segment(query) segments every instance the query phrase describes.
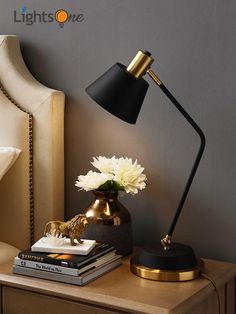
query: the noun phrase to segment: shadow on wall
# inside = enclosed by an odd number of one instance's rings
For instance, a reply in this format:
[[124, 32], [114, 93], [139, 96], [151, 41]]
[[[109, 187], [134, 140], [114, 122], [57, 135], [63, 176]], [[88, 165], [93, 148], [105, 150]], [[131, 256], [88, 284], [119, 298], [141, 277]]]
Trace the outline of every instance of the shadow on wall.
[[[64, 76], [62, 72], [67, 66], [68, 59], [64, 60], [61, 66], [58, 66], [58, 60], [54, 59], [54, 49], [50, 50], [48, 49], [46, 53], [40, 45], [34, 45], [29, 42], [25, 42], [25, 38], [23, 39], [19, 38], [22, 55], [25, 62], [30, 72], [36, 79], [44, 85], [50, 88], [63, 91], [67, 94], [67, 90], [66, 89], [67, 85], [64, 79]], [[55, 81], [55, 77], [57, 78]]]
[[[215, 204], [211, 202], [204, 202], [200, 195], [193, 197], [188, 201], [187, 201], [174, 234], [174, 239], [180, 242], [188, 244], [192, 246], [196, 254], [201, 257], [221, 260], [223, 261], [234, 262], [233, 257], [234, 251], [225, 236], [225, 226], [227, 225], [229, 229], [235, 228], [235, 224], [234, 220], [230, 220], [225, 216], [223, 220], [221, 213], [215, 210]], [[224, 250], [215, 250], [216, 245], [220, 248], [224, 247]]]
[[[89, 113], [84, 106], [79, 104], [78, 100], [72, 97], [66, 97], [65, 124], [65, 188], [66, 210], [65, 215], [67, 220], [68, 219], [82, 211], [86, 204], [91, 201], [92, 198], [89, 193], [83, 192], [78, 192], [78, 188], [76, 188], [74, 184], [79, 174], [84, 174], [92, 168], [89, 162], [91, 158], [87, 152], [93, 152], [94, 148], [92, 139], [91, 141], [85, 140], [85, 138], [93, 138], [93, 126], [95, 123], [95, 119]], [[83, 132], [79, 131], [83, 129]]]
[[[152, 242], [156, 242], [160, 239], [161, 235], [161, 220], [159, 219], [160, 213], [158, 213], [157, 204], [156, 200], [152, 200], [144, 197], [143, 195], [137, 196], [132, 196], [128, 195], [123, 197], [120, 197], [120, 201], [125, 205], [131, 214], [132, 220], [132, 224], [134, 240], [134, 244], [139, 246], [140, 245], [144, 245]], [[155, 238], [152, 236], [155, 235]], [[141, 194], [144, 192], [140, 192]]]
[[[32, 43], [25, 42], [25, 40], [20, 41], [20, 46], [23, 58], [29, 70], [36, 79], [45, 83], [43, 84], [50, 87], [50, 81], [53, 81], [53, 77], [51, 80], [50, 77], [50, 71], [48, 71], [48, 79], [47, 77], [45, 81], [45, 68], [48, 69], [50, 68], [51, 60], [46, 54], [39, 50], [39, 48], [34, 45], [30, 44]], [[43, 66], [37, 66], [36, 68], [35, 64], [39, 64]], [[54, 78], [55, 72], [51, 74]]]

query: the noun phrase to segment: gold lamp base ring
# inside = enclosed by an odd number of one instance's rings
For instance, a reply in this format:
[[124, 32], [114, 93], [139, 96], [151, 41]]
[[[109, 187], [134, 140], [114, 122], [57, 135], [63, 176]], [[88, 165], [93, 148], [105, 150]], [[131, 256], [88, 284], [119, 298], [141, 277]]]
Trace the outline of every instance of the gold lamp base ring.
[[187, 281], [195, 279], [199, 277], [202, 270], [202, 264], [200, 260], [198, 264], [195, 268], [190, 269], [176, 270], [168, 270], [154, 269], [143, 266], [132, 262], [132, 259], [131, 261], [130, 268], [131, 272], [138, 276], [142, 278], [158, 281], [174, 282]]

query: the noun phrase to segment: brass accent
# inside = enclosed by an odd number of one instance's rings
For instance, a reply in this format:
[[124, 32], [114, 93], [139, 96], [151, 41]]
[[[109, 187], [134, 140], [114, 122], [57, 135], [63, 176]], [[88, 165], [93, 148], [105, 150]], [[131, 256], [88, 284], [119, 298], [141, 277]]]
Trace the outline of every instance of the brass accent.
[[169, 250], [171, 242], [171, 236], [170, 236], [167, 234], [162, 240], [161, 238], [161, 243], [164, 249], [165, 250]]
[[140, 277], [143, 278], [151, 280], [160, 281], [172, 282], [176, 281], [176, 282], [193, 280], [199, 277], [201, 272], [202, 270], [203, 272], [203, 264], [201, 260], [199, 261], [197, 266], [196, 267], [192, 269], [174, 270], [169, 270], [153, 269], [140, 265], [131, 262], [133, 261], [131, 260], [130, 268], [131, 272]]
[[140, 50], [136, 55], [132, 61], [131, 61], [126, 70], [130, 73], [137, 78], [140, 78], [147, 73], [158, 86], [160, 86], [162, 83], [158, 76], [152, 71], [150, 67], [154, 60], [153, 58], [144, 52]]
[[77, 244], [74, 240], [76, 239], [80, 245], [84, 242], [80, 238], [81, 234], [82, 234], [89, 223], [88, 219], [87, 219], [86, 215], [82, 214], [79, 214], [70, 220], [66, 222], [60, 221], [50, 221], [46, 224], [45, 228], [44, 235], [50, 234], [54, 236], [63, 235], [67, 236], [70, 238], [70, 242], [71, 246], [76, 246]]
[[23, 108], [18, 104], [14, 101], [14, 100], [8, 93], [1, 83], [0, 84], [0, 91], [7, 97], [9, 101], [19, 109], [27, 114], [28, 114], [29, 120], [29, 187], [30, 199], [29, 203], [30, 207], [30, 244], [32, 245], [34, 242], [34, 201], [33, 180], [33, 115], [28, 111]]
[[147, 75], [148, 73], [149, 75], [158, 86], [160, 86], [162, 83], [158, 76], [149, 68], [147, 71]]
[[134, 58], [128, 66], [126, 70], [130, 73], [137, 78], [141, 78], [142, 76], [146, 74], [147, 71], [150, 67], [154, 60], [154, 59], [146, 54], [142, 51], [138, 51], [138, 52]]
[[130, 223], [131, 221], [130, 215], [127, 209], [119, 202], [118, 197], [118, 191], [104, 191], [94, 190], [93, 192], [95, 196], [95, 200], [84, 210], [84, 213], [89, 220], [96, 224], [114, 226], [118, 226], [122, 225], [126, 223]]

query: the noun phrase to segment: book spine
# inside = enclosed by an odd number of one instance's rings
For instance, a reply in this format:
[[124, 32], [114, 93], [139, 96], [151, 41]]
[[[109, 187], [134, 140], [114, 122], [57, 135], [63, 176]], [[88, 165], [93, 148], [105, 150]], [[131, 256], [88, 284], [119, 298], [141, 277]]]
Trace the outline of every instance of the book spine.
[[98, 259], [98, 258], [107, 254], [114, 251], [114, 247], [107, 247], [109, 248], [104, 248], [99, 252], [91, 256], [86, 257], [85, 259], [79, 262], [57, 258], [55, 257], [51, 257], [45, 254], [45, 256], [36, 252], [25, 252], [23, 251], [18, 254], [18, 257], [21, 259], [26, 260], [43, 263], [51, 264], [60, 266], [64, 267], [68, 267], [76, 269], [79, 269], [90, 263], [94, 260]]
[[18, 256], [20, 259], [32, 261], [44, 263], [52, 264], [60, 266], [66, 266], [70, 267], [72, 266], [68, 264], [70, 263], [68, 262], [63, 261], [63, 264], [62, 261], [59, 259], [53, 258], [47, 257], [49, 256], [41, 257], [43, 256], [38, 256], [37, 254], [29, 252], [30, 253], [19, 252]]
[[67, 283], [79, 285], [82, 285], [82, 281], [80, 277], [66, 275], [49, 272], [28, 268], [15, 265], [13, 265], [13, 273], [18, 274], [25, 275], [27, 276], [40, 278], [44, 279], [57, 281]]
[[60, 274], [64, 274], [74, 276], [78, 276], [80, 273], [81, 272], [77, 269], [70, 268], [57, 265], [50, 264], [38, 262], [37, 261], [23, 260], [19, 258], [16, 257], [14, 263], [16, 265], [24, 267], [31, 268], [44, 271], [52, 272]]

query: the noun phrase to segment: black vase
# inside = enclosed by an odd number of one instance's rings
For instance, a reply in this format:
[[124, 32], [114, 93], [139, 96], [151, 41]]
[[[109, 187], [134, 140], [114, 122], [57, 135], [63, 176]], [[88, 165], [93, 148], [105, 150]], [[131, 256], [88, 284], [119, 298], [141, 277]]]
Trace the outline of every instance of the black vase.
[[83, 235], [83, 238], [89, 239], [93, 239], [100, 242], [107, 243], [114, 246], [116, 249], [118, 254], [125, 256], [129, 255], [132, 251], [133, 242], [132, 239], [132, 234], [131, 217], [127, 209], [119, 202], [118, 197], [118, 191], [99, 191], [95, 190], [93, 191], [95, 198], [93, 201], [84, 211], [84, 213], [87, 217], [90, 222]]

